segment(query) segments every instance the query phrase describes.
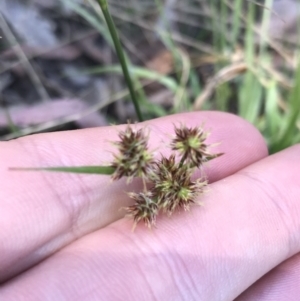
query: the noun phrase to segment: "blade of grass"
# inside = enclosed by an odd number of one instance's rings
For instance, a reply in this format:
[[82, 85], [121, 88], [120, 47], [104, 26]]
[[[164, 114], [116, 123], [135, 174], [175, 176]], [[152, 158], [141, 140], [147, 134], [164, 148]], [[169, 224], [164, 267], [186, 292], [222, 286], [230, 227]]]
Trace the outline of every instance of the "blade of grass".
[[232, 37], [231, 45], [233, 52], [235, 48], [236, 48], [239, 36], [241, 22], [238, 12], [240, 12], [242, 9], [242, 4], [243, 0], [235, 0], [232, 13], [233, 13], [232, 22], [232, 28], [231, 33], [232, 33], [231, 37]]
[[[162, 75], [154, 71], [146, 69], [147, 68], [138, 67], [130, 65], [129, 67], [129, 71], [133, 76], [133, 78], [136, 82], [135, 87], [141, 87], [141, 89], [136, 89], [137, 93], [140, 91], [143, 91], [142, 86], [138, 80], [140, 78], [149, 80], [154, 82], [158, 82], [163, 85], [170, 90], [175, 94], [176, 94], [178, 90], [178, 86], [176, 81], [172, 78], [167, 76]], [[91, 68], [87, 70], [83, 70], [80, 74], [92, 74], [113, 73], [122, 74], [122, 68], [118, 65], [111, 65], [113, 66], [99, 67]], [[143, 108], [147, 110], [147, 112], [151, 114], [155, 114], [157, 117], [161, 117], [167, 115], [167, 111], [161, 106], [151, 103], [150, 103], [143, 98], [140, 99], [143, 105]]]
[[106, 0], [97, 0], [100, 6], [107, 24], [109, 30], [115, 47], [116, 52], [120, 62], [125, 80], [131, 96], [132, 101], [134, 105], [136, 112], [139, 121], [143, 121], [143, 119], [138, 100], [135, 93], [133, 83], [132, 81], [129, 73], [127, 64], [120, 40], [117, 32], [112, 18], [109, 12], [108, 5]]
[[190, 76], [191, 64], [190, 59], [187, 53], [182, 50], [177, 49], [180, 55], [181, 55], [182, 61], [182, 69], [181, 76], [178, 88], [174, 98], [174, 112], [179, 113], [177, 112], [188, 111], [191, 109], [191, 103], [188, 99], [186, 93], [187, 84]]
[[216, 88], [216, 95], [215, 99], [216, 105], [217, 110], [224, 111], [229, 111], [229, 100], [232, 96], [232, 90], [229, 83], [226, 83], [222, 84], [217, 87]]
[[213, 43], [212, 41], [214, 51], [217, 53], [220, 53], [219, 40], [218, 20], [218, 13], [217, 15], [218, 10], [216, 6], [216, 1], [211, 1], [210, 4], [210, 9], [212, 17], [211, 18], [212, 23]]
[[[114, 44], [111, 36], [107, 30], [107, 26], [105, 28], [101, 22], [100, 18], [104, 18], [102, 14], [100, 14], [101, 8], [97, 4], [92, 1], [88, 1], [92, 8], [97, 14], [97, 16], [87, 9], [80, 5], [75, 3], [70, 0], [61, 0], [69, 6], [73, 10], [88, 22], [96, 29], [100, 32], [100, 33], [105, 39], [108, 44], [113, 48]], [[149, 108], [149, 104], [148, 104], [146, 96], [143, 89], [136, 89], [136, 95], [138, 95], [139, 102], [144, 105], [146, 109]], [[143, 86], [133, 75], [132, 79], [134, 86], [139, 87]], [[124, 52], [125, 59], [128, 66], [132, 66], [129, 57]]]
[[278, 87], [276, 81], [272, 81], [274, 82], [271, 82], [267, 90], [266, 89], [265, 111], [265, 124], [263, 129], [261, 130], [263, 131], [268, 143], [269, 147], [270, 149], [276, 139], [277, 134], [280, 129], [282, 122], [282, 118], [284, 117], [280, 113], [278, 105], [279, 93]]
[[15, 52], [20, 62], [26, 71], [31, 81], [35, 87], [37, 92], [40, 96], [41, 100], [47, 102], [50, 98], [47, 91], [44, 86], [41, 80], [33, 66], [30, 62], [22, 49], [22, 48], [17, 39], [11, 30], [1, 12], [0, 13], [0, 28], [6, 33], [6, 37], [11, 47], [15, 46]]
[[[142, 78], [156, 81], [165, 86], [173, 92], [176, 93], [178, 86], [177, 82], [172, 78], [167, 76], [162, 75], [154, 71], [141, 67], [134, 66], [130, 66], [129, 68], [129, 72], [133, 74], [135, 76], [139, 78]], [[122, 70], [120, 66], [118, 65], [111, 65], [111, 66], [91, 68], [87, 70], [83, 70], [81, 74], [91, 74], [112, 73], [116, 73], [121, 74]]]
[[[260, 60], [264, 61], [263, 60], [267, 49], [267, 44], [266, 37], [268, 36], [268, 32], [271, 15], [271, 11], [269, 9], [265, 9], [264, 8], [263, 13], [261, 28], [261, 32], [259, 50], [259, 54]], [[264, 5], [267, 7], [272, 7], [273, 3], [273, 0], [265, 0], [265, 1]]]
[[78, 167], [57, 167], [27, 168], [18, 168], [20, 167], [9, 168], [9, 170], [14, 171], [39, 171], [58, 172], [72, 173], [89, 174], [97, 174], [108, 175], [112, 175], [115, 170], [113, 167], [109, 166], [82, 166]]
[[[160, 0], [154, 0], [160, 15], [158, 25], [156, 26], [158, 30], [160, 38], [166, 47], [171, 53], [174, 61], [174, 66], [177, 79], [179, 83], [178, 90], [175, 94], [173, 109], [174, 114], [184, 110], [184, 108], [187, 108], [190, 102], [187, 98], [186, 91], [186, 85], [189, 77], [190, 63], [188, 56], [177, 46], [173, 38], [172, 33], [172, 24], [171, 17], [167, 18], [167, 12], [169, 9], [169, 13], [173, 8], [175, 2], [171, 0], [164, 3]], [[165, 30], [165, 34], [163, 34], [163, 29]]]
[[221, 5], [220, 12], [220, 30], [219, 28], [220, 34], [220, 49], [222, 50], [222, 54], [225, 50], [226, 52], [227, 44], [226, 38], [227, 24], [228, 12], [228, 8], [224, 2], [222, 0], [220, 4]]
[[[258, 79], [257, 80], [257, 75], [251, 72], [251, 66], [253, 66], [255, 61], [255, 40], [254, 42], [255, 33], [253, 30], [253, 26], [255, 18], [255, 6], [253, 3], [249, 3], [248, 13], [247, 20], [247, 25], [245, 45], [245, 53], [246, 55], [245, 60], [249, 68], [245, 75], [242, 83], [239, 89], [239, 104], [238, 102], [239, 115], [255, 125], [258, 117], [262, 99], [263, 89]], [[254, 66], [253, 69], [257, 69]]]
[[271, 152], [277, 152], [287, 147], [292, 144], [293, 144], [296, 131], [296, 123], [300, 115], [299, 94], [300, 96], [300, 63], [298, 63], [297, 71], [296, 72], [294, 86], [289, 96], [288, 100], [289, 108], [289, 112], [281, 130], [280, 136], [276, 143], [275, 142], [271, 149]]
[[96, 16], [86, 9], [73, 1], [74, 0], [60, 0], [64, 3], [71, 9], [79, 15], [94, 27], [105, 39], [111, 46], [113, 45], [111, 37], [108, 32], [106, 28], [100, 21]]
[[252, 123], [255, 124], [259, 115], [263, 93], [264, 92], [263, 88], [257, 78], [252, 72], [248, 71], [245, 75], [243, 82], [239, 90], [239, 116], [240, 116]]
[[[96, 3], [91, 0], [88, 1], [91, 6], [96, 13], [97, 11], [98, 15], [96, 16], [94, 15], [89, 11], [78, 4], [75, 3], [70, 0], [60, 0], [66, 2], [70, 7], [72, 9], [78, 14], [91, 24], [94, 28], [98, 30], [100, 33], [105, 39], [108, 44], [113, 48], [114, 44], [111, 36], [107, 30], [107, 27], [103, 26], [101, 22], [100, 18], [103, 18], [103, 15], [98, 13], [99, 9], [101, 13], [101, 11], [100, 7]], [[136, 94], [137, 94], [140, 101], [143, 106], [148, 110], [150, 105], [148, 102], [143, 88], [139, 89], [136, 89]], [[132, 75], [132, 79], [135, 87], [143, 87], [143, 86], [138, 80], [138, 79], [133, 76]], [[130, 60], [128, 56], [124, 52], [125, 59], [129, 67], [132, 65]]]
[[192, 98], [195, 99], [201, 94], [202, 90], [202, 89], [199, 77], [195, 69], [193, 67], [190, 72], [190, 89], [192, 93]]

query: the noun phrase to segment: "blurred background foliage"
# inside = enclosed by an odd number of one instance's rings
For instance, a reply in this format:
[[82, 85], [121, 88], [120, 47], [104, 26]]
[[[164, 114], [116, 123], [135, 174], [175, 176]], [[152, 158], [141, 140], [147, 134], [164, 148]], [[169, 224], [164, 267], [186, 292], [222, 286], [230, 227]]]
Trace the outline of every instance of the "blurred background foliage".
[[[228, 0], [108, 0], [109, 8], [121, 39], [127, 62], [144, 120], [175, 113], [202, 110], [219, 110], [237, 114], [255, 125], [265, 137], [271, 153], [276, 152], [300, 141], [300, 77], [299, 50], [300, 2], [296, 0], [268, 0], [262, 1]], [[2, 0], [0, 4], [0, 120], [0, 133], [2, 141], [39, 132], [91, 127], [137, 120], [136, 113], [122, 75], [122, 70], [112, 44], [112, 40], [98, 3], [94, 0]]]

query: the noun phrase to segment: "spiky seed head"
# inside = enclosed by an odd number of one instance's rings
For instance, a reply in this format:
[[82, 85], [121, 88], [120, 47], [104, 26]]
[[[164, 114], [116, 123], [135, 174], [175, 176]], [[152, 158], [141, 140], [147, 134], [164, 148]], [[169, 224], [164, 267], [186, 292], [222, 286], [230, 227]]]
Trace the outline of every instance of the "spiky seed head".
[[190, 207], [191, 204], [197, 204], [196, 197], [204, 193], [205, 188], [207, 185], [207, 181], [203, 179], [199, 179], [195, 181], [188, 180], [185, 187], [182, 187], [179, 193], [180, 197], [179, 196], [180, 201], [178, 203], [178, 208], [182, 208], [186, 211], [188, 211]]
[[120, 132], [119, 135], [120, 141], [116, 142], [115, 144], [119, 150], [119, 154], [115, 156], [114, 160], [111, 165], [115, 170], [111, 178], [114, 180], [120, 179], [122, 177], [128, 177], [130, 181], [134, 177], [138, 177], [147, 178], [147, 175], [151, 172], [154, 162], [153, 156], [148, 150], [148, 136], [143, 129], [138, 130], [134, 131], [130, 125], [128, 125], [125, 130]]
[[203, 180], [193, 181], [191, 179], [193, 169], [187, 166], [182, 166], [178, 163], [176, 163], [174, 154], [167, 158], [163, 158], [157, 163], [156, 168], [156, 173], [157, 177], [154, 181], [153, 193], [156, 195], [158, 204], [161, 209], [166, 212], [170, 215], [178, 208], [183, 208], [184, 210], [188, 210], [191, 204], [196, 203], [195, 199], [201, 192], [202, 194], [204, 188], [207, 184], [207, 182]]
[[146, 134], [144, 129], [141, 129], [134, 131], [131, 125], [129, 123], [124, 131], [120, 131], [119, 135], [120, 141], [114, 143], [116, 144], [119, 149], [119, 151], [126, 155], [130, 156], [133, 151], [147, 148], [148, 141], [148, 137]]
[[133, 206], [126, 207], [127, 215], [134, 219], [134, 225], [142, 221], [150, 228], [155, 225], [156, 218], [160, 209], [170, 215], [177, 209], [189, 210], [191, 204], [197, 203], [197, 197], [204, 192], [207, 182], [205, 179], [192, 180], [192, 174], [196, 167], [201, 167], [203, 163], [219, 156], [223, 154], [212, 154], [206, 141], [208, 133], [204, 131], [202, 127], [189, 128], [185, 126], [175, 127], [175, 137], [171, 143], [172, 150], [179, 152], [182, 156], [179, 163], [175, 154], [155, 161], [152, 154], [148, 150], [148, 138], [143, 129], [134, 131], [129, 124], [126, 129], [119, 133], [120, 141], [115, 143], [119, 152], [115, 157], [112, 165], [115, 169], [112, 179], [118, 179], [125, 176], [131, 179], [134, 177], [140, 177], [152, 183], [152, 187], [148, 192], [146, 186], [144, 186], [144, 192], [128, 194], [135, 202]]
[[209, 149], [209, 145], [205, 143], [206, 139], [209, 135], [209, 133], [204, 131], [204, 129], [200, 126], [192, 128], [189, 128], [183, 125], [179, 127], [175, 127], [175, 138], [171, 142], [171, 146], [172, 150], [178, 151], [184, 159], [191, 167], [200, 167], [206, 162], [217, 157], [221, 156], [223, 154], [212, 154]]
[[140, 192], [141, 193], [129, 193], [129, 195], [134, 201], [135, 199], [135, 204], [124, 209], [127, 211], [127, 216], [133, 218], [135, 225], [141, 221], [144, 222], [147, 227], [150, 228], [155, 225], [156, 221], [156, 217], [159, 211], [159, 209], [158, 205], [155, 200], [154, 197], [153, 193], [150, 191], [148, 191], [144, 193]]

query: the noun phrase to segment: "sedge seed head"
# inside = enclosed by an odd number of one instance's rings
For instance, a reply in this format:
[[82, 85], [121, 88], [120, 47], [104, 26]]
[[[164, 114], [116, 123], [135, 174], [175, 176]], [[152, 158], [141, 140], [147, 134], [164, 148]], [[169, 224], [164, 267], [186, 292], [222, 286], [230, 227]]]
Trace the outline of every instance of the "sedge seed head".
[[178, 151], [188, 164], [192, 167], [200, 167], [204, 163], [221, 155], [222, 154], [212, 154], [209, 149], [209, 145], [205, 142], [209, 134], [208, 132], [205, 132], [203, 128], [199, 126], [200, 127], [189, 128], [185, 126], [181, 126], [179, 127], [175, 127], [175, 138], [171, 142], [171, 147], [173, 151]]
[[110, 165], [116, 169], [112, 176], [113, 180], [121, 179], [119, 178], [124, 177], [129, 177], [129, 180], [134, 177], [138, 177], [146, 178], [152, 169], [154, 163], [153, 156], [148, 149], [148, 136], [143, 129], [137, 130], [135, 132], [129, 124], [125, 130], [126, 131], [121, 131], [119, 134], [120, 141], [115, 143], [119, 151], [119, 155], [115, 155], [114, 161]]
[[154, 181], [153, 193], [156, 195], [158, 204], [161, 209], [166, 212], [170, 215], [178, 208], [183, 208], [184, 210], [188, 210], [191, 204], [195, 203], [195, 200], [198, 195], [203, 192], [204, 187], [208, 184], [204, 180], [192, 181], [191, 177], [193, 169], [187, 166], [182, 166], [178, 163], [175, 162], [175, 157], [176, 156], [172, 155], [168, 158], [162, 158], [157, 164], [156, 169], [156, 173], [157, 177]]
[[153, 193], [150, 191], [148, 191], [144, 193], [140, 192], [141, 193], [129, 193], [129, 195], [134, 201], [135, 199], [135, 204], [124, 209], [127, 211], [127, 216], [133, 218], [135, 225], [141, 221], [144, 222], [147, 227], [150, 228], [155, 225], [156, 221], [156, 217], [159, 211], [159, 209], [158, 205], [155, 200], [154, 197]]
[[178, 204], [178, 208], [182, 208], [186, 211], [190, 210], [189, 209], [191, 204], [196, 204], [196, 197], [204, 193], [204, 190], [207, 185], [207, 181], [203, 179], [199, 179], [195, 181], [193, 181], [189, 180], [185, 188], [183, 186], [180, 192], [180, 200]]
[[[140, 222], [144, 222], [145, 225], [150, 228], [155, 225], [157, 216], [160, 210], [170, 215], [177, 209], [189, 210], [191, 205], [197, 203], [197, 197], [204, 193], [205, 189], [208, 184], [204, 178], [196, 180], [192, 180], [192, 175], [196, 167], [201, 167], [205, 162], [215, 158], [223, 154], [214, 154], [210, 152], [210, 146], [206, 142], [209, 133], [204, 131], [202, 127], [189, 128], [185, 126], [175, 127], [175, 136], [171, 143], [172, 150], [178, 152], [167, 157], [162, 156], [161, 160], [154, 160], [152, 153], [148, 149], [148, 135], [146, 135], [144, 129], [134, 130], [129, 124], [125, 130], [119, 133], [119, 141], [115, 143], [118, 149], [118, 154], [116, 154], [112, 165], [115, 171], [111, 178], [115, 179], [119, 179], [124, 176], [130, 180], [134, 177], [139, 177], [151, 183], [152, 187], [149, 191], [144, 184], [144, 191], [139, 193], [129, 193], [129, 195], [135, 202], [132, 206], [126, 207], [127, 216], [131, 217], [134, 221], [134, 226]], [[179, 162], [178, 153], [182, 156]]]

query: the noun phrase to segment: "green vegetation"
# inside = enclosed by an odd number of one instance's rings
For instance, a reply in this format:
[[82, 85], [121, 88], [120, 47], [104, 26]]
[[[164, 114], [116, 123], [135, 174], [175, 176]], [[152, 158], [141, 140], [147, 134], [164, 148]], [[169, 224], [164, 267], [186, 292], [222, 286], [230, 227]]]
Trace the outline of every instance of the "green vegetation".
[[[157, 0], [124, 1], [110, 0], [86, 0], [81, 4], [71, 0], [60, 0], [77, 14], [88, 24], [98, 30], [104, 41], [116, 52], [117, 64], [97, 66], [89, 70], [81, 70], [85, 73], [123, 75], [129, 91], [125, 96], [133, 102], [138, 120], [147, 119], [185, 111], [204, 110], [219, 110], [234, 113], [254, 124], [265, 137], [272, 154], [300, 141], [300, 66], [298, 62], [299, 52], [298, 41], [287, 42], [270, 36], [269, 31], [271, 19], [277, 16], [272, 10], [273, 0], [258, 1], [228, 0], [177, 1], [175, 7], [169, 7], [169, 1]], [[140, 35], [145, 35], [149, 32], [156, 33], [157, 39], [172, 58], [171, 69], [165, 72], [160, 72], [149, 67], [145, 62], [133, 63], [134, 53], [138, 57], [137, 48], [130, 49], [130, 40], [124, 38], [124, 32], [132, 32], [132, 42]], [[172, 104], [167, 106], [149, 101], [147, 86], [154, 81], [172, 94]], [[200, 75], [206, 68], [210, 69], [203, 79]], [[279, 22], [286, 22], [278, 16]]]
[[[272, 12], [272, 0], [266, 0], [263, 6], [256, 2], [237, 0], [223, 0], [201, 1], [205, 4], [205, 10], [198, 9], [188, 2], [177, 7], [177, 16], [184, 14], [201, 14], [200, 23], [193, 23], [193, 18], [183, 19], [198, 30], [192, 32], [182, 20], [176, 20], [178, 28], [174, 30], [171, 18], [168, 18], [168, 5], [160, 0], [156, 0], [151, 7], [158, 16], [158, 21], [152, 27], [143, 20], [143, 10], [149, 10], [149, 1], [138, 1], [140, 6], [126, 10], [123, 2], [123, 14], [108, 7], [106, 0], [98, 0], [101, 11], [94, 0], [89, 0], [83, 5], [77, 4], [69, 0], [62, 0], [70, 5], [84, 20], [97, 29], [110, 47], [115, 50], [119, 64], [96, 66], [80, 73], [92, 74], [111, 74], [123, 76], [129, 91], [123, 91], [122, 96], [127, 96], [133, 102], [137, 119], [141, 120], [184, 111], [207, 110], [218, 110], [234, 113], [254, 124], [265, 137], [271, 153], [277, 152], [300, 141], [300, 64], [296, 61], [299, 56], [297, 43], [287, 44], [269, 36], [269, 31]], [[189, 128], [184, 125], [175, 128], [175, 137], [171, 142], [172, 155], [157, 160], [148, 149], [148, 136], [144, 129], [135, 130], [130, 125], [119, 133], [119, 141], [115, 142], [119, 153], [114, 156], [114, 161], [108, 166], [55, 167], [41, 168], [14, 168], [14, 170], [64, 172], [110, 175], [114, 181], [126, 176], [129, 182], [134, 178], [140, 178], [143, 183], [143, 191], [128, 194], [136, 203], [126, 208], [127, 213], [134, 221], [134, 226], [142, 220], [149, 228], [155, 226], [157, 214], [161, 211], [170, 215], [178, 208], [187, 210], [205, 190], [207, 182], [205, 175], [196, 181], [192, 180], [194, 169], [202, 167], [205, 162], [223, 155], [210, 153], [210, 147], [205, 142], [207, 134], [201, 127]], [[166, 70], [155, 70], [146, 61], [144, 65], [131, 63], [132, 58], [120, 42], [122, 35], [117, 33], [115, 22], [111, 16], [111, 11], [115, 20], [121, 18], [127, 22], [132, 22], [143, 30], [157, 30], [157, 36], [171, 60]], [[168, 107], [165, 103], [159, 104], [150, 101], [146, 88], [148, 84], [154, 82], [172, 94], [172, 105]], [[200, 78], [201, 68], [206, 66], [210, 67], [209, 73], [204, 80]], [[162, 56], [158, 65], [163, 65], [168, 59]], [[175, 153], [179, 153], [181, 157], [180, 163], [175, 161]], [[107, 105], [118, 100], [120, 96], [106, 101]], [[146, 182], [152, 184], [149, 191]]]
[[[159, 82], [174, 93], [173, 108], [166, 113], [204, 109], [208, 110], [212, 109], [232, 112], [244, 118], [255, 125], [263, 134], [269, 146], [270, 152], [276, 152], [300, 141], [299, 123], [300, 119], [300, 69], [295, 62], [298, 55], [297, 45], [287, 46], [279, 40], [275, 40], [268, 36], [268, 31], [271, 15], [275, 14], [271, 9], [273, 1], [267, 0], [262, 4], [255, 2], [238, 0], [230, 1], [225, 0], [209, 2], [207, 15], [202, 16], [203, 22], [199, 22], [199, 33], [186, 37], [181, 33], [182, 40], [180, 44], [176, 35], [172, 31], [171, 25], [165, 13], [166, 7], [161, 1], [157, 0], [155, 4], [163, 24], [164, 30], [159, 31], [159, 36], [166, 47], [174, 57], [174, 75], [160, 75], [150, 70], [136, 66], [130, 66], [131, 72], [137, 78], [150, 78]], [[214, 69], [206, 83], [200, 83], [196, 70], [202, 62], [210, 62]], [[142, 0], [139, 10], [129, 12], [134, 16], [132, 22], [145, 27], [139, 16], [146, 5]], [[187, 1], [185, 7], [181, 4], [177, 10], [179, 16], [182, 11], [188, 10], [190, 14], [198, 12], [194, 3], [189, 5]], [[190, 45], [205, 44], [205, 51], [199, 51]], [[118, 66], [106, 67], [106, 71], [118, 72]], [[116, 11], [113, 16], [116, 20], [121, 17]], [[95, 17], [94, 24], [102, 22], [100, 18]], [[182, 46], [189, 46], [189, 52], [182, 50]], [[276, 66], [276, 59], [281, 61], [281, 66]], [[184, 38], [192, 43], [185, 45]], [[161, 113], [166, 110], [154, 110]]]

